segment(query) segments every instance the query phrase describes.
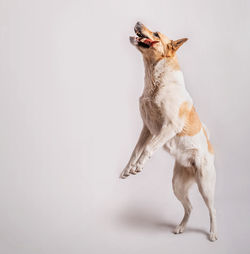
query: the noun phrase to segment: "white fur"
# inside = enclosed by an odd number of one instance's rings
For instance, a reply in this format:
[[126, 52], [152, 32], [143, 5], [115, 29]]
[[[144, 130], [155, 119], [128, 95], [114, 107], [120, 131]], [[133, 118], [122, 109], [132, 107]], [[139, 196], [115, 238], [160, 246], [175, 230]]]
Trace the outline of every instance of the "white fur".
[[[176, 135], [182, 131], [185, 124], [185, 120], [179, 116], [179, 110], [181, 105], [186, 101], [191, 109], [193, 105], [192, 99], [185, 87], [183, 75], [181, 71], [174, 69], [172, 63], [166, 58], [161, 59], [157, 64], [153, 64], [144, 57], [145, 73], [145, 85], [143, 93], [140, 99], [140, 110], [144, 125], [140, 137], [136, 146], [127, 165], [121, 174], [121, 178], [125, 178], [130, 174], [134, 174], [141, 172], [146, 162], [158, 148], [164, 147], [170, 154], [174, 156], [176, 161], [174, 170], [173, 183], [173, 189], [176, 196], [183, 205], [185, 213], [182, 222], [176, 228], [175, 233], [182, 233], [188, 220], [192, 208], [188, 196], [188, 190], [192, 183], [196, 182], [200, 192], [209, 210], [210, 220], [210, 241], [217, 240], [215, 211], [214, 206], [215, 171], [214, 162], [214, 155], [209, 152], [207, 141], [203, 128], [201, 128], [200, 132], [193, 136], [182, 136]], [[203, 125], [205, 130], [208, 129]]]

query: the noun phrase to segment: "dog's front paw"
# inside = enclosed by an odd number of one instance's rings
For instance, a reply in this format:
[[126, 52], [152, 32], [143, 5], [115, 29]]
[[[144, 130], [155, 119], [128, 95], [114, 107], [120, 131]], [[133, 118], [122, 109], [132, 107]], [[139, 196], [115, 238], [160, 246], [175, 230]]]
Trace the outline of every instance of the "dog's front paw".
[[129, 173], [135, 175], [136, 175], [137, 171], [136, 173], [136, 166], [132, 165], [130, 168]]
[[127, 167], [121, 172], [120, 177], [120, 178], [124, 179], [128, 177], [131, 174], [135, 175], [140, 172], [142, 171], [142, 166], [140, 164], [136, 164], [136, 165], [125, 166]]
[[137, 164], [136, 167], [135, 172], [137, 173], [142, 172], [143, 168], [144, 167], [140, 164]]
[[128, 165], [130, 166], [126, 166], [126, 167], [122, 172], [120, 176], [120, 178], [124, 179], [130, 175], [131, 174], [135, 175], [136, 173], [136, 167], [133, 165]]
[[214, 232], [210, 232], [209, 238], [210, 242], [211, 240], [212, 242], [217, 240], [218, 238], [216, 233]]
[[120, 178], [124, 179], [129, 176], [130, 172], [129, 174], [130, 168], [127, 167], [121, 172], [120, 177]]

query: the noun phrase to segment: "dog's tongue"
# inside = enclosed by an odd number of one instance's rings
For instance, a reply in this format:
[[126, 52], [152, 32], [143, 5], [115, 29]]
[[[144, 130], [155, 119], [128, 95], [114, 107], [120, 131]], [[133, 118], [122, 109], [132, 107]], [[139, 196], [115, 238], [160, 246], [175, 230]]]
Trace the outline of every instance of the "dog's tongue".
[[155, 45], [153, 44], [160, 42], [158, 41], [153, 41], [153, 40], [146, 38], [144, 38], [140, 40], [142, 42], [150, 46]]

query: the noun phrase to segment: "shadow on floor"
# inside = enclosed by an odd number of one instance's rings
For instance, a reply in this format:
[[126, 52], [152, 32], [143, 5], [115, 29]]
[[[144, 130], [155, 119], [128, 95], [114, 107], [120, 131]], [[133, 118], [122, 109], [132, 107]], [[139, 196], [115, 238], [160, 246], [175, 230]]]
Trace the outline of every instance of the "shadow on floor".
[[[122, 225], [135, 230], [160, 231], [173, 232], [176, 226], [177, 225], [172, 222], [170, 222], [166, 221], [159, 216], [155, 214], [150, 213], [145, 209], [132, 208], [125, 211], [119, 215], [119, 221]], [[197, 233], [205, 235], [207, 237], [209, 236], [208, 232], [202, 229], [195, 228], [187, 226], [185, 230], [185, 233]]]

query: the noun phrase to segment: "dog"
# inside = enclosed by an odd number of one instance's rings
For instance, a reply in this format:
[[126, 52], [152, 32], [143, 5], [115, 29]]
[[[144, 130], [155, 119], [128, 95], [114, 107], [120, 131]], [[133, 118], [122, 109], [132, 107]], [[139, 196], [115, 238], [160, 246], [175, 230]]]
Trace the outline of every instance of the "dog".
[[155, 151], [162, 147], [175, 157], [175, 164], [172, 182], [174, 194], [184, 207], [184, 216], [181, 222], [173, 232], [178, 234], [183, 232], [190, 216], [192, 208], [188, 195], [188, 190], [195, 181], [209, 211], [210, 221], [210, 230], [209, 239], [213, 241], [217, 240], [216, 217], [216, 211], [214, 207], [214, 197], [216, 177], [216, 173], [214, 163], [214, 151], [209, 139], [207, 128], [201, 121], [194, 107], [192, 99], [185, 87], [184, 78], [177, 60], [176, 51], [189, 39], [185, 38], [175, 40], [171, 40], [166, 36], [159, 32], [153, 32], [140, 22], [137, 22], [134, 29], [137, 36], [130, 37], [130, 42], [142, 53], [145, 69], [144, 90], [139, 100], [140, 112], [143, 122], [143, 127], [138, 141], [127, 165], [120, 176], [124, 178], [141, 172], [145, 164]]

